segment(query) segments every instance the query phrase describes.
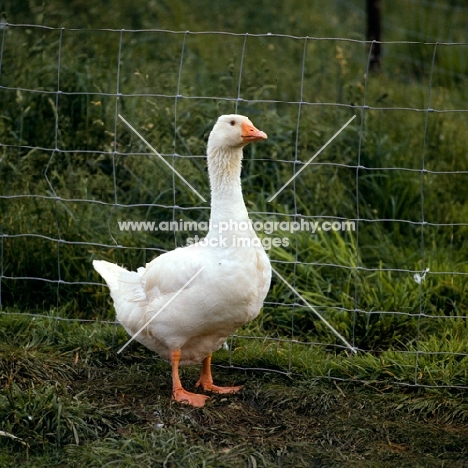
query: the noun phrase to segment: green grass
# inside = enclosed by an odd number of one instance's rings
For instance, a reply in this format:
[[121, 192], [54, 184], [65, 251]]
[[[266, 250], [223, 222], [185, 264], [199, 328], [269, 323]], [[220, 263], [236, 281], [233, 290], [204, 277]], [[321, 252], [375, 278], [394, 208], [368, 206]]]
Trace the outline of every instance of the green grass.
[[[202, 411], [170, 403], [170, 368], [139, 345], [132, 345], [119, 356], [116, 351], [127, 338], [124, 331], [111, 325], [56, 322], [52, 319], [30, 319], [3, 315], [1, 322], [2, 337], [0, 375], [5, 384], [0, 396], [0, 412], [4, 434], [0, 437], [2, 466], [96, 466], [160, 466], [164, 464], [179, 466], [308, 466], [315, 463], [321, 466], [422, 466], [463, 466], [466, 455], [468, 404], [462, 393], [440, 389], [426, 389], [391, 384], [396, 379], [404, 380], [414, 372], [413, 359], [397, 353], [384, 353], [378, 358], [368, 355], [335, 357], [333, 353], [298, 345], [289, 350], [289, 344], [235, 339], [229, 357], [227, 350], [216, 353], [215, 362], [232, 362], [234, 368], [214, 367], [215, 378], [221, 383], [243, 383], [246, 387], [236, 396], [214, 396]], [[286, 368], [288, 359], [292, 361], [290, 374], [241, 370], [242, 366]], [[183, 379], [188, 389], [194, 386], [199, 368], [184, 368]], [[467, 364], [460, 361], [453, 367], [446, 361], [451, 383]], [[420, 376], [421, 383], [431, 384], [430, 376]], [[435, 367], [428, 357], [426, 364], [434, 371]]]
[[[59, 311], [48, 318], [3, 314], [0, 321], [0, 378], [4, 385], [0, 392], [1, 448], [0, 463], [4, 466], [113, 466], [158, 466], [164, 464], [198, 466], [310, 466], [313, 462], [325, 466], [442, 466], [463, 466], [466, 458], [468, 406], [463, 390], [458, 391], [452, 387], [466, 382], [468, 360], [457, 355], [467, 349], [465, 321], [451, 322], [451, 335], [433, 334], [429, 339], [420, 341], [418, 350], [445, 353], [441, 355], [421, 354], [416, 368], [415, 353], [390, 351], [352, 355], [309, 346], [273, 340], [268, 336], [256, 339], [236, 338], [230, 342], [231, 350], [216, 352], [214, 374], [220, 384], [244, 384], [245, 388], [236, 396], [214, 396], [202, 411], [170, 403], [170, 368], [139, 344], [133, 344], [121, 354], [116, 353], [128, 338], [123, 328], [97, 322], [84, 324], [59, 320], [63, 314]], [[184, 368], [182, 375], [186, 388], [193, 388], [199, 368]], [[240, 333], [259, 335], [261, 331], [251, 325]]]
[[[266, 2], [233, 7], [232, 2], [214, 1], [194, 6], [188, 2], [86, 2], [5, 1], [1, 7], [9, 23], [43, 25], [55, 28], [11, 27], [1, 30], [0, 117], [0, 282], [1, 318], [0, 466], [238, 466], [462, 466], [466, 455], [466, 402], [460, 387], [467, 387], [467, 204], [466, 162], [467, 134], [466, 44], [440, 44], [465, 41], [467, 9], [456, 2], [398, 2], [383, 10], [385, 40], [381, 74], [367, 74], [363, 2]], [[197, 411], [171, 404], [168, 366], [134, 343], [123, 356], [115, 353], [127, 338], [121, 328], [101, 321], [115, 319], [110, 298], [90, 263], [99, 257], [135, 268], [162, 252], [184, 244], [189, 233], [164, 234], [120, 232], [117, 221], [208, 221], [209, 209], [168, 171], [115, 115], [120, 112], [207, 198], [209, 193], [204, 155], [207, 135], [219, 114], [238, 110], [270, 135], [266, 142], [246, 148], [242, 177], [246, 204], [254, 221], [360, 219], [355, 233], [274, 232], [290, 245], [269, 251], [274, 267], [352, 344], [363, 351], [353, 357], [341, 347], [343, 343], [275, 275], [262, 315], [233, 338], [231, 351], [218, 351], [216, 373], [220, 381], [245, 383], [244, 392], [231, 398], [214, 397], [203, 411]], [[353, 114], [358, 118], [272, 203], [266, 202]], [[189, 387], [196, 381], [198, 369], [183, 371]], [[428, 274], [419, 286], [412, 276], [428, 268]], [[203, 31], [222, 31], [233, 34], [192, 34]]]

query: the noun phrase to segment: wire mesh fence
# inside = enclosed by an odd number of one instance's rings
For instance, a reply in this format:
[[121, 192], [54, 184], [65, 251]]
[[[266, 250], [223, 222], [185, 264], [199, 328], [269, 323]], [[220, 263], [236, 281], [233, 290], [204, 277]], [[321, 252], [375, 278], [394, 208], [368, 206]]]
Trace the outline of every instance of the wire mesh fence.
[[[134, 269], [164, 251], [187, 244], [187, 237], [204, 236], [198, 227], [209, 219], [209, 207], [156, 158], [117, 116], [123, 115], [206, 200], [210, 199], [204, 160], [206, 135], [220, 113], [244, 113], [269, 134], [268, 144], [246, 150], [243, 175], [245, 196], [252, 221], [259, 223], [273, 265], [302, 297], [276, 278], [266, 302], [261, 336], [250, 329], [237, 335], [249, 339], [320, 347], [337, 353], [347, 347], [324, 330], [301, 298], [314, 306], [357, 349], [365, 353], [388, 351], [413, 356], [408, 385], [424, 385], [418, 375], [425, 369], [424, 356], [432, 355], [466, 360], [465, 345], [431, 349], [422, 338], [424, 331], [465, 322], [466, 264], [463, 253], [466, 230], [466, 127], [468, 115], [466, 80], [468, 44], [459, 40], [413, 40], [382, 41], [384, 75], [369, 73], [369, 43], [362, 39], [307, 37], [272, 33], [250, 34], [156, 30], [74, 29], [3, 23], [1, 33], [0, 63], [1, 143], [0, 301], [3, 314], [48, 318], [55, 320], [114, 323], [108, 293], [90, 266], [93, 258], [105, 258]], [[307, 163], [353, 115], [356, 119], [296, 178]], [[447, 384], [442, 375], [431, 380], [437, 385], [464, 387], [465, 377]], [[173, 228], [189, 221], [198, 222], [195, 232]], [[291, 183], [271, 202], [267, 202], [290, 179]]]

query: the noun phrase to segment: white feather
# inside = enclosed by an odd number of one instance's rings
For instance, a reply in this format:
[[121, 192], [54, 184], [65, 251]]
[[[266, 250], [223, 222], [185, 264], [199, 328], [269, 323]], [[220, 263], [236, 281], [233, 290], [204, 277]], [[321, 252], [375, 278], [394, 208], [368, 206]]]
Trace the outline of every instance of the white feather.
[[[270, 285], [271, 269], [268, 258], [260, 242], [251, 242], [246, 246], [237, 246], [235, 240], [241, 237], [259, 241], [254, 231], [243, 231], [232, 229], [221, 234], [226, 240], [226, 246], [195, 244], [163, 254], [134, 272], [104, 261], [94, 261], [93, 265], [109, 285], [118, 319], [133, 337], [146, 324], [144, 331], [134, 338], [169, 361], [171, 350], [181, 350], [181, 364], [198, 363], [221, 346], [236, 329], [258, 315]], [[253, 127], [246, 117], [235, 115], [221, 116], [212, 131], [208, 143], [208, 167], [211, 190], [211, 227], [223, 221], [232, 221], [238, 225], [249, 221], [241, 190], [240, 175], [243, 146], [248, 143], [242, 133], [242, 125], [246, 123]], [[219, 238], [219, 233], [212, 227], [207, 236], [207, 241]], [[203, 269], [187, 288], [183, 287], [203, 266]], [[266, 138], [265, 134], [259, 132], [261, 138]]]

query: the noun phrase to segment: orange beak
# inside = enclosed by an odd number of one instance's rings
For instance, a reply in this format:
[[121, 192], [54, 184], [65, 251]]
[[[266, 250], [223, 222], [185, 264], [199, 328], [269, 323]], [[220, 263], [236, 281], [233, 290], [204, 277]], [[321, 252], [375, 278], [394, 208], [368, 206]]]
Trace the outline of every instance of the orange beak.
[[244, 142], [248, 143], [253, 141], [264, 140], [268, 138], [265, 132], [261, 131], [254, 127], [251, 123], [247, 122], [243, 122], [241, 125], [242, 131], [242, 137]]

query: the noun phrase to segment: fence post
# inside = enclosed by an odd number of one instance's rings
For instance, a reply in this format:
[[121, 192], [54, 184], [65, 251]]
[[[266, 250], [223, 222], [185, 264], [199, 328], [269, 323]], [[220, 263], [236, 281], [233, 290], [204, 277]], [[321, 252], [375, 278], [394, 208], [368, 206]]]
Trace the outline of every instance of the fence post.
[[381, 9], [380, 0], [366, 0], [367, 24], [367, 32], [366, 36], [368, 41], [380, 41], [369, 44], [370, 49], [370, 70], [376, 71], [380, 71], [381, 61], [381, 46], [380, 42], [381, 38], [381, 34], [380, 13]]

